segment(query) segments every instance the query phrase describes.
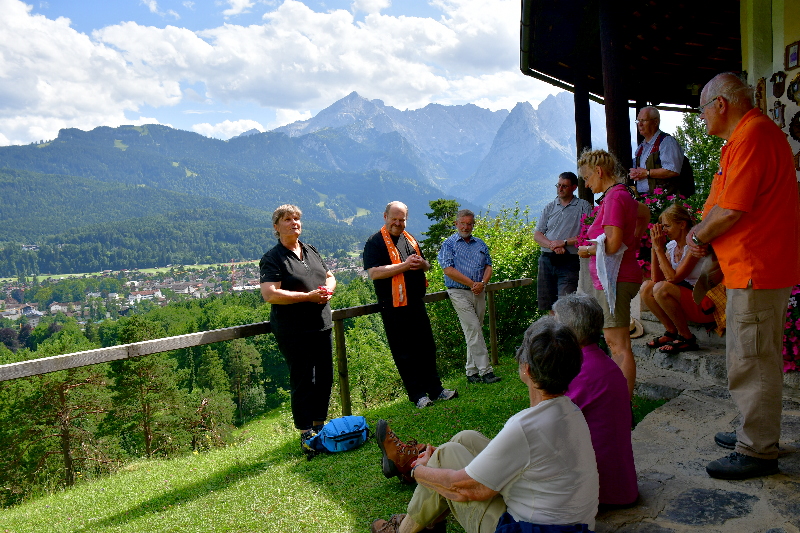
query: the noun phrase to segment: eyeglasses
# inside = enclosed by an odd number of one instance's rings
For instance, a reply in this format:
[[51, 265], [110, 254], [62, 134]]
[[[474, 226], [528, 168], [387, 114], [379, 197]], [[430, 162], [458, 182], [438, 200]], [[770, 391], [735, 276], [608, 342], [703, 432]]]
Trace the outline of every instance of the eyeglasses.
[[637, 119], [633, 122], [638, 125], [638, 124], [646, 122], [656, 120], [654, 119], [651, 118], [647, 119]]
[[570, 188], [571, 185], [561, 184], [557, 184], [554, 186], [558, 189], [566, 189]]
[[706, 107], [715, 102], [722, 95], [718, 95], [708, 100], [705, 104], [699, 106], [694, 110], [699, 114], [703, 114]]

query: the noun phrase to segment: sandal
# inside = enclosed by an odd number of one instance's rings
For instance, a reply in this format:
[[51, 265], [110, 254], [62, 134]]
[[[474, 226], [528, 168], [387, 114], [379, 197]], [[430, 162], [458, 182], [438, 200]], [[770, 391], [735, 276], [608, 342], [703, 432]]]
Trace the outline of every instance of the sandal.
[[670, 344], [662, 346], [659, 350], [661, 353], [670, 354], [677, 354], [683, 351], [692, 351], [699, 350], [699, 347], [696, 336], [693, 335], [689, 338], [685, 338], [680, 335], [678, 335], [676, 340], [675, 340]]
[[649, 348], [654, 349], [670, 344], [676, 340], [679, 336], [677, 332], [673, 332], [665, 331], [663, 335], [659, 337], [656, 337], [646, 343]]

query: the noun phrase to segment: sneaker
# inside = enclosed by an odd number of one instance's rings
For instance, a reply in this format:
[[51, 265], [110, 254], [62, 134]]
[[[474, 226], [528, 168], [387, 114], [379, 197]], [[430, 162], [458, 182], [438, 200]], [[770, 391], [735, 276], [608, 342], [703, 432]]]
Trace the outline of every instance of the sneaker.
[[316, 435], [316, 432], [312, 429], [308, 429], [310, 430], [303, 431], [300, 436], [300, 445], [302, 453], [306, 455], [309, 460], [314, 457], [317, 453], [310, 445], [309, 447], [308, 441]]
[[439, 395], [438, 394], [437, 400], [444, 400], [442, 401], [453, 399], [458, 397], [458, 392], [455, 390], [443, 389]]
[[407, 482], [413, 482], [410, 473], [412, 464], [425, 449], [426, 445], [413, 440], [406, 442], [401, 441], [391, 429], [386, 420], [380, 419], [377, 424], [375, 436], [382, 454], [382, 472], [386, 478], [398, 477]]
[[735, 452], [728, 456], [711, 462], [706, 467], [707, 473], [713, 478], [733, 480], [739, 480], [776, 474], [779, 472], [777, 459], [762, 459]]
[[497, 376], [492, 372], [488, 372], [482, 376], [482, 380], [483, 382], [488, 384], [495, 383], [501, 381], [502, 378]]
[[728, 449], [735, 449], [737, 441], [737, 437], [736, 432], [718, 432], [714, 438], [715, 443], [719, 446]]
[[427, 395], [422, 397], [416, 402], [416, 406], [418, 409], [422, 409], [433, 404], [434, 403]]
[[468, 383], [474, 384], [477, 383], [482, 383], [483, 381], [482, 377], [478, 374], [474, 374], [472, 375], [468, 375], [467, 378]]

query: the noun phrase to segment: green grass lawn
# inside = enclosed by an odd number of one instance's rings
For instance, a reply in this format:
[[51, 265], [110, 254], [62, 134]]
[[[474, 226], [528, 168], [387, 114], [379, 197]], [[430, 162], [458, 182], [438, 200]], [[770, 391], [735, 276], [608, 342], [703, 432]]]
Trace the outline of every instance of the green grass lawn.
[[[371, 521], [404, 511], [414, 487], [383, 476], [380, 467], [380, 452], [374, 438], [355, 451], [318, 456], [309, 462], [300, 454], [298, 436], [292, 425], [288, 408], [280, 408], [238, 430], [236, 443], [226, 448], [167, 460], [141, 460], [104, 479], [80, 482], [73, 488], [33, 499], [15, 507], [0, 510], [0, 531], [6, 533], [57, 532], [367, 532]], [[363, 412], [354, 412], [365, 416], [373, 430], [378, 419], [387, 419], [400, 438], [440, 444], [462, 429], [475, 429], [493, 437], [510, 415], [528, 406], [527, 390], [517, 377], [516, 366], [509, 360], [494, 369], [504, 380], [493, 385], [468, 385], [464, 377], [447, 380], [445, 386], [458, 388], [461, 397], [419, 411], [407, 400], [394, 401]], [[448, 533], [463, 532], [456, 522], [448, 520]]]

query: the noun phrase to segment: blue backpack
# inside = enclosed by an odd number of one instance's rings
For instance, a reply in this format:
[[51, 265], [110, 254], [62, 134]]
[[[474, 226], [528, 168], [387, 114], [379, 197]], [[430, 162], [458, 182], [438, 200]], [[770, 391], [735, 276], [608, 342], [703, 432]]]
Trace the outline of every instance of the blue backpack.
[[354, 449], [362, 445], [370, 437], [369, 427], [364, 417], [351, 415], [332, 419], [315, 435], [304, 441], [303, 445], [314, 453], [308, 455], [309, 461], [315, 454], [340, 452]]

